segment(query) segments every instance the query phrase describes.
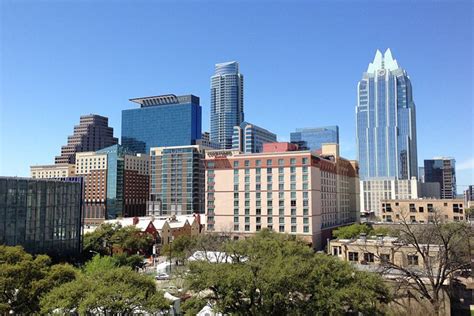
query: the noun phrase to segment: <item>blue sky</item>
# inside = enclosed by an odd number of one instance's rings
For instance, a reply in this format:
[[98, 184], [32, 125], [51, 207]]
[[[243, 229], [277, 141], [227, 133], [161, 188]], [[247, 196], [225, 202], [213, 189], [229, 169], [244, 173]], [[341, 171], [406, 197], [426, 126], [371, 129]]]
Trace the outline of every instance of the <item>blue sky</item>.
[[473, 3], [469, 1], [372, 1], [261, 1], [82, 1], [0, 0], [0, 175], [28, 176], [30, 164], [51, 164], [82, 114], [95, 113], [108, 116], [117, 136], [120, 136], [121, 110], [134, 107], [129, 98], [170, 93], [199, 95], [203, 109], [203, 130], [209, 130], [209, 84], [215, 63], [237, 59], [245, 77], [244, 102], [246, 120], [262, 126], [276, 133], [281, 140], [288, 140], [290, 132], [296, 128], [336, 124], [340, 126], [341, 153], [348, 158], [355, 158], [355, 119], [356, 85], [377, 50], [390, 47], [394, 56], [411, 77], [417, 109], [418, 153], [420, 166], [424, 158], [443, 155], [455, 157], [457, 161], [458, 185], [474, 184], [473, 77]]

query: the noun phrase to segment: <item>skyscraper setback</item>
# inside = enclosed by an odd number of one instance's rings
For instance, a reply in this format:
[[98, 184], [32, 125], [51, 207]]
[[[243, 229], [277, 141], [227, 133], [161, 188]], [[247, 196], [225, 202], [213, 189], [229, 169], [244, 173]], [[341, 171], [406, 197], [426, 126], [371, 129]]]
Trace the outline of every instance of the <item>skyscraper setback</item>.
[[215, 72], [211, 79], [211, 136], [211, 142], [218, 144], [220, 149], [228, 149], [232, 148], [232, 139], [234, 126], [238, 126], [244, 121], [243, 100], [243, 75], [239, 73], [239, 64], [234, 61], [232, 62], [220, 63], [215, 65]]
[[383, 55], [378, 49], [374, 59], [369, 65], [367, 70], [358, 84], [358, 102], [356, 108], [356, 126], [358, 153], [361, 180], [376, 178], [410, 179], [417, 176], [417, 151], [415, 105], [413, 99], [411, 82], [405, 70], [401, 68], [392, 56], [390, 48]]
[[55, 157], [55, 164], [75, 164], [75, 153], [80, 152], [95, 151], [118, 143], [118, 139], [113, 136], [113, 128], [108, 126], [108, 118], [99, 115], [91, 114], [89, 115], [80, 116], [80, 124], [75, 126], [73, 135], [68, 136], [68, 144], [61, 147], [61, 155]]

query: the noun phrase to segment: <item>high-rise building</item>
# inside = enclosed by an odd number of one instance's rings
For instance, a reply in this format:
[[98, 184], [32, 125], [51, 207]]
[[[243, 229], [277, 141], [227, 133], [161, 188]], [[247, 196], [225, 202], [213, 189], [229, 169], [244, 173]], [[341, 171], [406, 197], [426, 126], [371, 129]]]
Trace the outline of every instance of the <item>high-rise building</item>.
[[361, 180], [380, 178], [410, 179], [417, 176], [417, 151], [415, 105], [413, 99], [411, 82], [405, 70], [401, 68], [392, 56], [390, 48], [383, 54], [377, 50], [374, 60], [369, 65], [367, 70], [358, 84], [358, 102], [356, 108], [356, 135]]
[[61, 147], [61, 156], [56, 156], [55, 161], [56, 164], [75, 164], [75, 152], [82, 152], [95, 151], [118, 143], [118, 139], [113, 136], [113, 128], [108, 126], [108, 118], [99, 115], [91, 114], [87, 115], [81, 116], [79, 125], [74, 126], [74, 131], [73, 135], [69, 136], [67, 145]]
[[9, 177], [0, 177], [0, 244], [11, 246], [22, 245], [27, 252], [34, 254], [46, 254], [63, 257], [80, 254], [81, 250], [81, 230], [82, 178], [48, 179], [36, 179]]
[[234, 132], [232, 140], [232, 149], [238, 150], [245, 153], [255, 153], [262, 152], [264, 143], [273, 143], [277, 141], [277, 135], [265, 129], [253, 124], [247, 122], [243, 122], [238, 126], [234, 126]]
[[312, 128], [300, 128], [290, 134], [290, 141], [303, 147], [304, 146], [312, 151], [320, 151], [322, 147], [322, 144], [329, 143], [334, 143], [339, 144], [339, 126], [326, 126], [328, 127]]
[[440, 157], [438, 158], [424, 160], [425, 182], [436, 182], [440, 184], [440, 197], [443, 199], [451, 199], [456, 198], [456, 182], [455, 163], [455, 159], [446, 157]]
[[334, 228], [357, 221], [359, 212], [359, 183], [357, 162], [344, 159], [338, 155], [338, 145], [324, 145], [322, 149], [323, 156], [318, 156], [314, 152], [297, 150], [297, 146], [287, 143], [267, 144], [262, 153], [249, 154], [231, 150], [206, 151], [206, 210], [207, 220], [206, 227], [208, 231], [224, 232], [238, 238], [249, 236], [264, 228], [299, 236], [311, 244], [316, 249], [321, 249]]
[[133, 152], [149, 154], [150, 147], [178, 146], [195, 145], [197, 140], [201, 139], [201, 109], [199, 97], [192, 95], [177, 96], [172, 94], [158, 96], [130, 99], [130, 101], [140, 104], [140, 108], [123, 110], [122, 113], [122, 145]]
[[146, 209], [146, 202], [148, 198], [149, 190], [149, 156], [142, 154], [135, 154], [129, 151], [121, 145], [115, 145], [93, 152], [78, 153], [76, 156], [76, 175], [83, 177], [85, 182], [84, 199], [84, 220], [86, 224], [99, 224], [106, 219], [113, 219], [119, 217], [141, 216], [145, 215]]
[[466, 201], [474, 201], [474, 185], [469, 185], [467, 189], [464, 192], [464, 197]]
[[205, 185], [204, 150], [202, 146], [196, 145], [192, 146], [180, 146], [151, 148], [150, 181], [151, 185], [148, 206], [148, 215], [153, 216], [183, 215], [197, 213], [204, 213], [205, 195], [204, 196]]
[[418, 167], [418, 178], [420, 182], [424, 183], [425, 181], [425, 171], [424, 167]]
[[239, 71], [239, 63], [234, 61], [232, 62], [220, 63], [215, 65], [215, 70], [214, 74], [211, 78], [211, 105], [210, 109], [211, 121], [211, 142], [218, 144], [220, 149], [232, 149], [232, 144], [233, 130], [234, 126], [240, 126], [244, 119], [243, 100], [243, 76]]
[[201, 139], [197, 142], [197, 144], [202, 146], [206, 149], [219, 149], [219, 145], [211, 142], [210, 137], [210, 133], [208, 132], [203, 132], [202, 135]]

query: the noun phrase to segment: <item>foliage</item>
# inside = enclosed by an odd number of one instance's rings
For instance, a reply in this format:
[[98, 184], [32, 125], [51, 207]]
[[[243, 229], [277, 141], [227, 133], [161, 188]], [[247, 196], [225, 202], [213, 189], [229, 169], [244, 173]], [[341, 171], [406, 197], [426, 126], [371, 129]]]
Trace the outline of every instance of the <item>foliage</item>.
[[333, 235], [335, 238], [344, 239], [349, 239], [357, 237], [362, 233], [369, 235], [373, 232], [373, 229], [368, 225], [364, 224], [360, 224], [356, 223], [358, 224], [354, 224], [337, 228], [333, 231]]
[[49, 257], [45, 255], [39, 255], [35, 257], [25, 252], [21, 246], [16, 247], [0, 246], [0, 314], [7, 314], [11, 311], [20, 314], [33, 314], [39, 312], [39, 297], [53, 288], [75, 279], [77, 272], [72, 266], [65, 264], [51, 265], [51, 261]]
[[348, 239], [355, 238], [359, 236], [363, 233], [369, 236], [379, 235], [390, 236], [397, 236], [398, 233], [396, 229], [392, 229], [387, 227], [375, 227], [375, 228], [370, 225], [364, 224], [360, 224], [356, 223], [351, 225], [339, 227], [333, 231], [333, 237], [341, 239]]
[[122, 227], [116, 224], [103, 224], [94, 231], [84, 235], [84, 243], [83, 251], [85, 255], [90, 257], [94, 254], [107, 255], [112, 255], [114, 249], [120, 250], [130, 254], [135, 254], [148, 252], [154, 242], [153, 237], [151, 234], [141, 232], [140, 230], [133, 226]]
[[180, 305], [181, 309], [185, 316], [186, 315], [195, 315], [200, 311], [206, 306], [207, 302], [206, 300], [195, 296], [190, 298], [185, 301]]
[[139, 268], [143, 268], [145, 265], [143, 258], [143, 256], [137, 254], [131, 255], [127, 255], [126, 253], [122, 253], [120, 254], [114, 254], [112, 258], [114, 259], [116, 265], [119, 266], [127, 266], [133, 269], [134, 270], [138, 270]]
[[169, 308], [169, 303], [163, 296], [162, 292], [157, 291], [154, 280], [150, 277], [136, 273], [129, 267], [117, 267], [112, 257], [101, 257], [97, 255], [87, 264], [75, 280], [55, 288], [41, 299], [41, 313], [50, 313], [58, 310], [66, 314], [76, 311], [80, 314], [131, 314], [135, 312], [144, 312], [155, 313]]
[[184, 235], [180, 236], [173, 240], [173, 243], [167, 244], [163, 247], [162, 254], [170, 258], [170, 256], [178, 261], [183, 262], [192, 255], [192, 254], [196, 248], [197, 242], [196, 238], [189, 236]]
[[232, 262], [211, 263], [204, 261], [191, 263], [187, 280], [191, 289], [197, 292], [211, 291], [208, 299], [215, 303], [215, 308], [222, 312], [239, 315], [280, 315], [297, 314], [306, 315], [341, 314], [350, 310], [374, 315], [382, 309], [380, 303], [388, 301], [388, 291], [379, 276], [357, 271], [349, 265], [334, 258], [323, 255], [315, 255], [311, 249], [295, 237], [263, 230], [253, 238], [225, 243], [225, 250]]

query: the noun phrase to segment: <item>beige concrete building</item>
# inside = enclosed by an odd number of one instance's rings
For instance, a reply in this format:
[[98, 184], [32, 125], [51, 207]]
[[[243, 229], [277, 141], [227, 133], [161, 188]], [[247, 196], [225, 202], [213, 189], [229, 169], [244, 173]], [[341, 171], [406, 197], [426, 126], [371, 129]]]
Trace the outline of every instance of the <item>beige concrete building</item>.
[[296, 149], [286, 143], [264, 144], [264, 152], [253, 154], [243, 154], [237, 151], [228, 150], [206, 151], [206, 199], [207, 231], [230, 233], [235, 238], [248, 236], [264, 228], [300, 236], [319, 250], [326, 239], [331, 237], [332, 228], [355, 222], [359, 213], [359, 189], [358, 166], [356, 162], [339, 157], [337, 145], [324, 145], [321, 157], [309, 151], [290, 151]]
[[[344, 261], [350, 262], [355, 264], [372, 265], [380, 265], [386, 262], [390, 262], [398, 266], [405, 267], [415, 267], [424, 268], [423, 258], [417, 252], [413, 246], [399, 242], [397, 238], [391, 237], [366, 237], [362, 236], [357, 239], [334, 239], [329, 242], [328, 254], [339, 258]], [[438, 245], [430, 245], [430, 257], [434, 257], [439, 251]]]
[[384, 199], [380, 201], [381, 219], [384, 222], [395, 222], [406, 221], [416, 223], [425, 223], [433, 221], [436, 215], [437, 217], [444, 221], [463, 221], [467, 219], [464, 213], [464, 208], [465, 204], [463, 199], [454, 199], [450, 200], [446, 199]]
[[42, 165], [30, 166], [30, 177], [37, 179], [58, 178], [65, 177], [70, 177], [75, 176], [75, 164], [55, 164], [53, 165]]

